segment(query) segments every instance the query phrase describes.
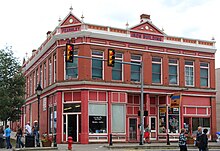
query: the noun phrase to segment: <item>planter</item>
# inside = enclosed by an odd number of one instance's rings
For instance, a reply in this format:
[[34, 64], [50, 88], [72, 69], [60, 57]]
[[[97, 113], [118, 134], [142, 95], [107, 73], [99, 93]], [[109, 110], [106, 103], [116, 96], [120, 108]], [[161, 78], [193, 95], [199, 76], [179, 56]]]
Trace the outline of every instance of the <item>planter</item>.
[[51, 141], [45, 141], [47, 142], [42, 142], [42, 146], [45, 147], [51, 147], [52, 143]]
[[189, 144], [194, 144], [194, 139], [187, 139], [186, 143]]

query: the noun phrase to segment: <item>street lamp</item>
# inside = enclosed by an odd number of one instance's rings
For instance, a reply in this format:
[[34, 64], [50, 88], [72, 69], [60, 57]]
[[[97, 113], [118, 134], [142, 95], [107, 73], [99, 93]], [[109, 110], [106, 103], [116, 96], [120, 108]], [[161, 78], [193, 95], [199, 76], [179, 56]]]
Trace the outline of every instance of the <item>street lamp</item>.
[[[42, 89], [40, 84], [39, 83], [36, 89], [37, 96], [38, 100], [38, 141], [40, 141], [39, 139], [40, 131], [40, 110], [39, 112], [40, 108], [40, 96], [42, 92], [43, 89]], [[40, 143], [38, 142], [37, 147], [40, 147]]]

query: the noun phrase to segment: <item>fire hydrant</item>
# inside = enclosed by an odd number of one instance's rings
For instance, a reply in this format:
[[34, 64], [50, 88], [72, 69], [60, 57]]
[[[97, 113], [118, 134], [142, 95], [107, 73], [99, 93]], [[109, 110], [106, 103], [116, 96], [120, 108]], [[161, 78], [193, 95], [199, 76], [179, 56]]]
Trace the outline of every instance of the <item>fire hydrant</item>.
[[71, 136], [69, 136], [68, 139], [68, 150], [72, 150], [72, 146], [73, 140]]

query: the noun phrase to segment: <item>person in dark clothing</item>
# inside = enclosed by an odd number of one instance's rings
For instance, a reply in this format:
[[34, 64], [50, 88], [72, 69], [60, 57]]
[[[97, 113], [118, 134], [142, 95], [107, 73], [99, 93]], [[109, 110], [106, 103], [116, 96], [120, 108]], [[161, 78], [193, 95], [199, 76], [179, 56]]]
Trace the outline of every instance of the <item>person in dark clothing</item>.
[[17, 138], [16, 143], [16, 147], [20, 148], [21, 146], [23, 149], [24, 145], [24, 144], [21, 140], [23, 134], [22, 129], [20, 126], [19, 122], [17, 125], [17, 131], [16, 136]]
[[181, 129], [181, 133], [179, 137], [179, 143], [180, 151], [187, 151], [186, 140], [187, 140], [185, 134], [185, 129]]
[[4, 142], [4, 133], [3, 126], [0, 126], [0, 148], [4, 148], [5, 147]]
[[208, 129], [204, 129], [203, 132], [203, 133], [200, 137], [200, 142], [198, 148], [199, 146], [199, 151], [207, 151], [208, 149], [208, 139], [207, 135]]
[[196, 136], [196, 139], [195, 146], [199, 147], [200, 139], [201, 134], [202, 136], [202, 127], [199, 126], [198, 129]]

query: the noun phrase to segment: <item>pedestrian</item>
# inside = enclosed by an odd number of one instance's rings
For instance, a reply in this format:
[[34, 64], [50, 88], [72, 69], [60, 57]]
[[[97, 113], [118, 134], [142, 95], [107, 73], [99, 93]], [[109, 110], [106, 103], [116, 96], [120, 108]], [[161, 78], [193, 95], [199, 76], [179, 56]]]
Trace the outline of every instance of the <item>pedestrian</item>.
[[208, 151], [208, 139], [207, 135], [208, 129], [204, 129], [203, 132], [203, 133], [200, 137], [200, 142], [198, 148], [199, 146], [199, 151]]
[[202, 127], [200, 126], [199, 125], [198, 130], [196, 136], [195, 146], [199, 147], [200, 139], [201, 134], [202, 136]]
[[146, 143], [150, 144], [150, 131], [151, 131], [149, 127], [149, 125], [147, 125], [145, 129], [144, 135], [145, 141]]
[[6, 139], [7, 149], [11, 149], [12, 147], [11, 143], [10, 143], [11, 129], [10, 130], [9, 125], [6, 125], [5, 134]]
[[34, 121], [33, 132], [35, 139], [37, 147], [40, 147], [39, 136], [38, 122], [37, 120]]
[[4, 148], [5, 147], [4, 142], [4, 133], [3, 126], [0, 126], [0, 148]]
[[22, 147], [23, 149], [24, 145], [24, 144], [21, 139], [23, 135], [22, 129], [20, 125], [20, 123], [17, 124], [17, 129], [16, 138], [17, 136], [16, 144], [16, 148], [18, 148]]
[[25, 131], [27, 136], [31, 136], [32, 135], [32, 131], [30, 126], [30, 122], [28, 121], [25, 126]]
[[181, 133], [179, 137], [179, 143], [180, 151], [187, 151], [186, 140], [187, 140], [185, 134], [185, 129], [181, 129]]

